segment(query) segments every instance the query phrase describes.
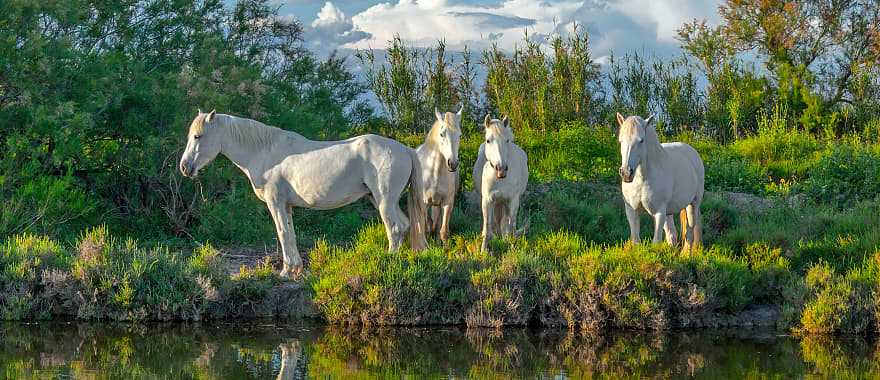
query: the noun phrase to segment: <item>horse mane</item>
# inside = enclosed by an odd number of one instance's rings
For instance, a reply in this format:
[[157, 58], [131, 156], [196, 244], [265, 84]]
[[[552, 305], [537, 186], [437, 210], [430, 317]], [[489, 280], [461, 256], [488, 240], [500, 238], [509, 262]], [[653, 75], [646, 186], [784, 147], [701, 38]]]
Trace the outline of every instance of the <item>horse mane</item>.
[[505, 128], [500, 120], [496, 119], [492, 119], [488, 126], [487, 131], [491, 129], [497, 134], [501, 136], [509, 138], [513, 143], [513, 134], [511, 128]]
[[254, 148], [260, 148], [270, 145], [276, 141], [279, 134], [291, 134], [297, 137], [303, 138], [294, 132], [267, 125], [255, 120], [229, 115], [218, 115], [220, 121], [219, 125], [227, 132], [228, 136], [235, 140], [239, 144]]
[[659, 136], [655, 128], [650, 128], [649, 125], [645, 125], [645, 130], [646, 142], [648, 145], [648, 150], [650, 155], [652, 152], [652, 158], [657, 158], [662, 157], [666, 154], [659, 139]]

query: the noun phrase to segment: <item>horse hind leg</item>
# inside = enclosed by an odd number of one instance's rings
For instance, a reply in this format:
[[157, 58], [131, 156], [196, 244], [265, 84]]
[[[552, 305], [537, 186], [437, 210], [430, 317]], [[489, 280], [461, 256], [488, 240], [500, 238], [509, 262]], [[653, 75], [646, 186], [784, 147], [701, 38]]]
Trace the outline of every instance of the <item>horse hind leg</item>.
[[677, 237], [676, 233], [677, 233], [675, 224], [674, 215], [667, 215], [665, 224], [664, 229], [664, 235], [667, 243], [671, 246], [675, 246], [678, 244]]
[[405, 215], [399, 207], [396, 202], [392, 202], [388, 199], [379, 200], [379, 213], [385, 228], [388, 241], [388, 251], [398, 251], [403, 245], [409, 226], [409, 222]]
[[440, 225], [441, 217], [441, 211], [440, 207], [436, 206], [428, 206], [427, 209], [429, 209], [427, 227], [427, 233], [433, 233], [437, 231]]
[[701, 214], [699, 206], [699, 203], [695, 202], [687, 206], [686, 211], [688, 222], [688, 229], [691, 245], [689, 248], [693, 250], [698, 249], [702, 246], [702, 231]]
[[496, 201], [494, 211], [494, 225], [493, 229], [498, 232], [498, 234], [502, 236], [506, 236], [508, 232], [507, 229], [507, 210], [505, 202]]
[[692, 229], [689, 223], [689, 219], [687, 213], [687, 208], [680, 210], [679, 215], [681, 227], [682, 252], [689, 252], [691, 248], [693, 238]]
[[652, 244], [657, 244], [664, 240], [663, 237], [663, 233], [666, 226], [666, 222], [667, 216], [665, 210], [655, 212], [652, 216], [654, 220], [654, 233], [652, 241]]

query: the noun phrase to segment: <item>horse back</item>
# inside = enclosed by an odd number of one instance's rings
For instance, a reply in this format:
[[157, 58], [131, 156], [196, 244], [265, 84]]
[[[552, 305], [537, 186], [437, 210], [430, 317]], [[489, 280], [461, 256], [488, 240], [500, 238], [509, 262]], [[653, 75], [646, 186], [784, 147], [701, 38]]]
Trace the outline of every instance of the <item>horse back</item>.
[[674, 187], [676, 192], [680, 192], [692, 194], [701, 198], [704, 191], [705, 173], [703, 162], [698, 153], [693, 147], [688, 144], [680, 142], [662, 144], [669, 161], [667, 169], [675, 179]]

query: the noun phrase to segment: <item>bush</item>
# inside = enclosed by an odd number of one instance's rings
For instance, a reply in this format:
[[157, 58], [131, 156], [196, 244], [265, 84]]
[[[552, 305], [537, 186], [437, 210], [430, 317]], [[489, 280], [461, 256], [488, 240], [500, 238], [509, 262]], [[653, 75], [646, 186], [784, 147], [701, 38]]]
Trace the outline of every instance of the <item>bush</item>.
[[725, 149], [719, 149], [709, 154], [703, 154], [705, 169], [705, 189], [712, 191], [722, 190], [758, 194], [762, 194], [768, 182], [768, 175], [767, 170], [764, 166], [752, 163], [744, 157]]
[[810, 293], [810, 298], [805, 305], [801, 321], [803, 330], [810, 333], [863, 333], [875, 328], [876, 318], [876, 301], [874, 297], [876, 290], [876, 265], [872, 265], [868, 268], [856, 268], [843, 275], [838, 274], [830, 266], [823, 264], [818, 264], [811, 267], [807, 273], [805, 281]]
[[66, 237], [96, 222], [100, 201], [86, 194], [72, 177], [54, 177], [44, 176], [31, 179], [22, 179], [22, 183], [3, 183], [12, 179], [0, 177], [0, 186], [16, 189], [9, 194], [0, 193], [0, 236], [9, 236], [27, 231], [36, 234]]
[[58, 243], [48, 238], [27, 234], [13, 237], [5, 241], [0, 248], [0, 316], [3, 320], [40, 319], [50, 318], [58, 309], [51, 299], [42, 297], [40, 293], [46, 290], [62, 290], [55, 287], [63, 285], [64, 272], [70, 267], [70, 258]]
[[809, 177], [804, 184], [804, 190], [809, 197], [817, 202], [849, 207], [859, 200], [875, 199], [880, 192], [880, 152], [865, 147], [861, 147], [849, 144], [840, 144], [826, 151], [815, 166], [809, 170]]

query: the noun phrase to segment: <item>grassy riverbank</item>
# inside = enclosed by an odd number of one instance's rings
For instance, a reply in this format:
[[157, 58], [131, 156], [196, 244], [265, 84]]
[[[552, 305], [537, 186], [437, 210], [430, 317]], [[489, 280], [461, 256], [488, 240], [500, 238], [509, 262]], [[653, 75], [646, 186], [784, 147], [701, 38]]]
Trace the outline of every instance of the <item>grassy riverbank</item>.
[[763, 198], [736, 193], [711, 193], [703, 206], [707, 245], [703, 251], [685, 255], [664, 245], [621, 245], [628, 232], [615, 187], [598, 183], [556, 182], [533, 187], [525, 204], [530, 227], [527, 237], [495, 241], [492, 254], [478, 253], [477, 209], [465, 194], [453, 220], [454, 237], [448, 247], [433, 246], [425, 252], [386, 253], [382, 226], [368, 223], [350, 243], [330, 243], [321, 239], [309, 254], [310, 274], [301, 285], [282, 282], [268, 259], [230, 273], [221, 250], [206, 245], [191, 251], [116, 239], [102, 226], [88, 231], [72, 244], [32, 235], [13, 236], [3, 244], [0, 259], [0, 314], [7, 320], [71, 317], [79, 319], [162, 320], [308, 315], [315, 313], [333, 323], [384, 324], [464, 323], [473, 326], [492, 326], [538, 324], [590, 331], [611, 327], [657, 329], [766, 324], [801, 332], [876, 332], [880, 299], [880, 202], [862, 200], [846, 210], [829, 206], [805, 207], [803, 197]]

